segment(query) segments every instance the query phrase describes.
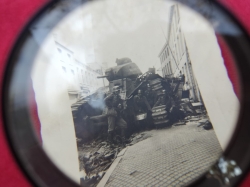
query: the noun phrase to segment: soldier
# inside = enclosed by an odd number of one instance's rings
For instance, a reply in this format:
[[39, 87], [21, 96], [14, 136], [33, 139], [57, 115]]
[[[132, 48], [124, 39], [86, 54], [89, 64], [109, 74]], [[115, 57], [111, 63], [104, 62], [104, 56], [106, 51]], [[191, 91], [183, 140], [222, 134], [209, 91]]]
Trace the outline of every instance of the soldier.
[[166, 90], [162, 90], [162, 92], [158, 98], [154, 106], [154, 107], [164, 105], [166, 105], [166, 109], [168, 110], [174, 105], [175, 105], [173, 100], [166, 92]]
[[162, 92], [158, 98], [154, 106], [154, 107], [162, 105], [166, 105], [168, 101], [169, 98], [167, 97], [166, 90], [162, 90]]
[[175, 122], [184, 118], [184, 113], [180, 110], [179, 110], [174, 101], [168, 94], [167, 95], [165, 90], [162, 90], [162, 94], [159, 97], [155, 105], [155, 106], [166, 105], [166, 109], [169, 113], [169, 120], [173, 122]]
[[185, 83], [185, 77], [184, 72], [182, 75], [182, 71], [180, 71], [179, 76], [181, 82]]
[[134, 97], [134, 104], [136, 113], [146, 112], [151, 111], [151, 107], [147, 100], [145, 96], [142, 95], [142, 91], [140, 90], [138, 90], [138, 94], [135, 96]]
[[118, 86], [114, 86], [113, 89], [113, 93], [104, 99], [107, 105], [108, 109], [107, 115], [108, 119], [108, 140], [111, 144], [113, 141], [114, 131], [116, 126], [120, 127], [121, 129], [121, 135], [123, 143], [125, 142], [125, 132], [127, 128], [127, 124], [122, 117], [121, 114], [123, 107], [123, 101], [120, 96], [119, 93], [119, 88]]
[[145, 96], [151, 108], [154, 106], [155, 100], [155, 94], [152, 90], [149, 84], [147, 84], [147, 90], [145, 92]]

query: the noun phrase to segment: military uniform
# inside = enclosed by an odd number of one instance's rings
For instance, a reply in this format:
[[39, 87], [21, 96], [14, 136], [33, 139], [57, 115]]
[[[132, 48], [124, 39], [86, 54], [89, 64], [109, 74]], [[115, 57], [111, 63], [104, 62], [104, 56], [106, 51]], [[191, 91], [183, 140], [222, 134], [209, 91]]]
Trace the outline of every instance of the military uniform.
[[154, 107], [164, 105], [166, 105], [166, 108], [169, 109], [170, 109], [173, 104], [173, 100], [168, 96], [166, 95], [168, 94], [164, 94], [160, 95], [155, 104]]
[[116, 125], [120, 127], [121, 129], [125, 129], [127, 128], [127, 124], [121, 116], [121, 112], [123, 104], [123, 100], [121, 99], [120, 95], [112, 94], [105, 98], [106, 103], [108, 107], [107, 115], [108, 119], [108, 132], [113, 132], [115, 129]]
[[164, 94], [163, 94], [159, 96], [154, 106], [154, 107], [162, 105], [166, 105], [166, 104], [168, 100], [167, 96]]
[[140, 112], [144, 112], [151, 111], [151, 107], [147, 100], [145, 96], [141, 96], [138, 95], [134, 96], [134, 102], [135, 110], [137, 113]]
[[151, 108], [154, 106], [155, 100], [155, 94], [152, 90], [148, 89], [145, 91], [145, 96]]

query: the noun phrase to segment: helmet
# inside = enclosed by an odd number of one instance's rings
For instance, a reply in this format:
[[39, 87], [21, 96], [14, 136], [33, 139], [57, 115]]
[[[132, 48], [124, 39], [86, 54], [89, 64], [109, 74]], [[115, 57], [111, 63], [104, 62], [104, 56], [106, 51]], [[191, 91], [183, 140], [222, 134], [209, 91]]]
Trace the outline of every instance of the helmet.
[[114, 86], [113, 88], [113, 92], [115, 92], [119, 91], [119, 86]]

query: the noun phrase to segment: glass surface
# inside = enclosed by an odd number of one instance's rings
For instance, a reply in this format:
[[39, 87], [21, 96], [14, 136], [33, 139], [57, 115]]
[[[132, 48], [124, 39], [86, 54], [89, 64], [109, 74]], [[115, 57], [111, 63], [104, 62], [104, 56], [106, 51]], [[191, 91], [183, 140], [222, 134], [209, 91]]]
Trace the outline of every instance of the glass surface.
[[[239, 90], [233, 86], [226, 69], [223, 57], [229, 48], [221, 35], [237, 35], [241, 32], [211, 5], [205, 1], [206, 8], [196, 5], [201, 15], [182, 4], [173, 1], [131, 0], [116, 1], [111, 0], [84, 3], [61, 1], [46, 11], [43, 17], [30, 26], [29, 30], [33, 45], [39, 47], [34, 59], [30, 76], [32, 81], [33, 104], [37, 109], [37, 114], [33, 115], [36, 132], [44, 150], [57, 167], [77, 183], [84, 186], [185, 186], [196, 180], [209, 169], [218, 159], [226, 148], [235, 128], [239, 112]], [[237, 69], [232, 59], [232, 64], [237, 75]], [[56, 22], [61, 15], [65, 15], [60, 21]], [[221, 26], [222, 21], [226, 26]]]

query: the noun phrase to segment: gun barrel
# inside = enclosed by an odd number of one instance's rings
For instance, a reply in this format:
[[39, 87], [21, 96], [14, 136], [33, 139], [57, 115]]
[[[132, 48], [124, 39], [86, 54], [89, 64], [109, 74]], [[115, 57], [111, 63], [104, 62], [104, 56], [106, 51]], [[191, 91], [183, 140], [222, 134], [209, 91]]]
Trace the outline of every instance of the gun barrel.
[[97, 76], [97, 78], [105, 78], [109, 76], [104, 75], [106, 76]]

